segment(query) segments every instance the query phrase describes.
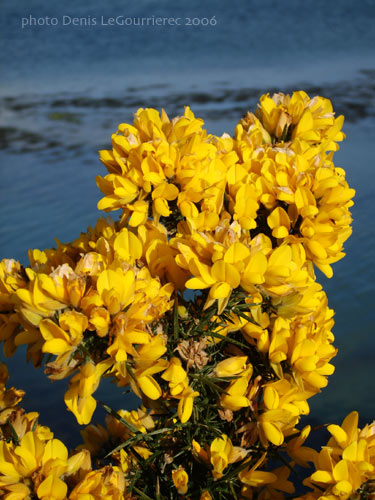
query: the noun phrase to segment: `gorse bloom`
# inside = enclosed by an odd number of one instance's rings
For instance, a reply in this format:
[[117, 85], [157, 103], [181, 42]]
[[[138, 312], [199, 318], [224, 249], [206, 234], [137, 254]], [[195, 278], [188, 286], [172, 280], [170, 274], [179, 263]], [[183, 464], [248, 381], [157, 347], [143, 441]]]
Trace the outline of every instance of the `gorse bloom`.
[[210, 446], [210, 461], [213, 467], [212, 475], [216, 479], [220, 479], [224, 474], [224, 470], [228, 465], [238, 461], [244, 458], [247, 454], [246, 450], [242, 448], [238, 447], [234, 447], [231, 441], [227, 435], [223, 434], [212, 442]]
[[[24, 267], [11, 258], [0, 261], [0, 339], [9, 358], [23, 344], [35, 367], [44, 364], [46, 375], [52, 380], [69, 379], [64, 401], [82, 429], [83, 444], [70, 454], [48, 428], [38, 425], [36, 413], [26, 413], [17, 406], [24, 392], [5, 388], [8, 376], [5, 366], [0, 368], [0, 492], [6, 500], [114, 500], [199, 498], [203, 500], [243, 498], [282, 500], [295, 492], [289, 474], [296, 463], [307, 468], [312, 462], [317, 470], [304, 482], [313, 490], [302, 499], [340, 500], [371, 491], [374, 475], [374, 425], [358, 430], [355, 414], [350, 415], [341, 426], [328, 426], [332, 437], [319, 454], [306, 444], [311, 427], [298, 428], [302, 417], [310, 412], [309, 400], [325, 387], [334, 368], [333, 312], [314, 272], [318, 269], [331, 278], [334, 264], [344, 256], [343, 245], [351, 233], [351, 208], [355, 191], [348, 186], [344, 170], [334, 165], [333, 156], [343, 138], [343, 117], [335, 117], [330, 100], [298, 91], [291, 94], [263, 95], [255, 113], [248, 112], [237, 124], [232, 135], [213, 136], [205, 130], [203, 120], [186, 107], [182, 116], [170, 118], [164, 110], [138, 109], [132, 123], [121, 123], [112, 137], [112, 149], [99, 152], [108, 173], [96, 178], [102, 195], [97, 208], [106, 212], [120, 210], [120, 219], [102, 218], [74, 241], [44, 250], [29, 250], [29, 264]], [[109, 378], [125, 393], [132, 392], [141, 400], [139, 410], [114, 410], [101, 403], [107, 412], [106, 425], [91, 423], [97, 404], [95, 393], [103, 377]]]
[[[167, 217], [172, 214], [171, 207], [174, 201], [184, 215], [195, 221], [199, 215], [195, 203], [199, 203], [200, 207], [208, 214], [214, 210], [220, 210], [223, 200], [223, 190], [227, 164], [236, 161], [237, 155], [224, 149], [228, 141], [207, 135], [203, 127], [203, 120], [196, 118], [187, 106], [184, 116], [170, 120], [164, 111], [160, 115], [155, 109], [140, 109], [135, 116], [134, 124], [121, 124], [116, 134], [112, 136], [113, 151], [101, 151], [100, 158], [110, 172], [105, 178], [97, 177], [98, 186], [106, 196], [98, 204], [98, 209], [108, 211], [120, 208], [129, 220], [129, 226], [136, 227], [146, 222], [150, 206], [155, 223], [162, 217]], [[203, 219], [195, 222], [199, 225], [204, 223]], [[209, 224], [215, 224], [216, 217]]]
[[16, 406], [22, 399], [24, 395], [24, 391], [16, 389], [13, 387], [9, 389], [6, 389], [6, 384], [8, 380], [9, 376], [8, 369], [4, 363], [0, 363], [0, 425], [6, 423], [9, 416], [13, 413]]
[[189, 481], [188, 475], [184, 469], [180, 466], [179, 468], [172, 471], [172, 476], [173, 482], [177, 490], [180, 495], [184, 495], [187, 493], [188, 487], [188, 479]]
[[344, 420], [341, 426], [330, 424], [327, 428], [332, 436], [325, 447], [315, 456], [314, 463], [316, 470], [305, 483], [313, 488], [325, 489], [324, 497], [346, 499], [368, 482], [375, 480], [375, 459], [374, 448], [375, 444], [374, 423], [366, 426], [362, 430], [358, 428], [358, 412], [351, 412]]
[[[75, 375], [65, 398], [68, 407], [76, 416], [80, 423], [87, 424], [97, 404], [91, 395], [98, 386], [101, 376], [108, 371], [125, 375], [124, 362], [130, 357], [139, 358], [134, 344], [142, 345], [150, 343], [153, 337], [145, 326], [158, 318], [171, 307], [170, 296], [173, 287], [167, 284], [162, 287], [158, 278], [152, 278], [146, 267], [136, 266], [136, 260], [142, 257], [142, 245], [138, 238], [125, 228], [117, 231], [113, 223], [99, 220], [96, 226], [70, 245], [61, 245], [55, 255], [60, 252], [57, 268], [49, 267], [45, 254], [32, 254], [35, 271], [29, 268], [25, 271], [29, 279], [19, 283], [23, 286], [16, 289], [12, 295], [18, 313], [13, 332], [15, 345], [27, 344], [29, 354], [35, 365], [40, 365], [45, 352], [57, 356], [54, 362], [48, 364], [47, 371], [52, 379], [65, 378], [79, 368], [79, 373]], [[86, 362], [87, 343], [106, 352], [107, 356], [103, 360], [102, 353], [92, 354], [90, 361]], [[111, 344], [106, 340], [111, 337]]]
[[[37, 498], [41, 500], [67, 500], [82, 499], [82, 493], [90, 494], [99, 500], [104, 498], [122, 500], [126, 498], [124, 477], [121, 472], [114, 470], [110, 467], [98, 470], [92, 470], [90, 456], [87, 450], [77, 451], [69, 456], [67, 448], [60, 440], [54, 438], [49, 428], [38, 425], [38, 413], [26, 413], [16, 405], [18, 401], [11, 398], [7, 421], [0, 421], [1, 440], [0, 445], [0, 489], [1, 497], [7, 500]], [[1, 364], [2, 374], [6, 373], [6, 366]], [[23, 391], [18, 391], [18, 399], [22, 399]], [[16, 390], [12, 387], [8, 393]]]

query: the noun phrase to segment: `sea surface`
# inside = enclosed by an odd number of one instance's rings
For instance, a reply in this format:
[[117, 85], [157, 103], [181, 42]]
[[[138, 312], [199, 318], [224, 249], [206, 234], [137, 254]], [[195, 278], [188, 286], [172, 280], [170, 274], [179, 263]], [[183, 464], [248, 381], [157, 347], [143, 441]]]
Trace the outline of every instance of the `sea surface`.
[[[339, 353], [333, 362], [337, 368], [326, 389], [310, 400], [311, 415], [304, 420], [314, 423], [340, 422], [350, 410], [359, 409], [362, 423], [375, 419], [374, 382], [375, 378], [374, 285], [374, 149], [375, 2], [371, 0], [351, 1], [314, 0], [281, 2], [269, 0], [233, 0], [229, 2], [148, 0], [137, 2], [113, 1], [109, 4], [95, 0], [88, 5], [81, 1], [51, 2], [3, 0], [0, 13], [0, 179], [0, 258], [15, 258], [27, 264], [27, 249], [54, 247], [54, 237], [69, 242], [102, 214], [95, 207], [101, 195], [95, 184], [95, 176], [106, 172], [98, 158], [97, 150], [110, 147], [110, 138], [119, 123], [131, 121], [133, 113], [140, 107], [165, 108], [170, 117], [183, 113], [184, 105], [189, 105], [197, 116], [202, 117], [208, 130], [216, 134], [233, 133], [236, 122], [248, 110], [254, 110], [260, 95], [266, 92], [304, 90], [311, 95], [321, 95], [331, 99], [337, 114], [345, 114], [344, 130], [347, 136], [335, 156], [336, 164], [346, 169], [349, 183], [357, 192], [353, 209], [353, 234], [345, 246], [347, 256], [334, 266], [334, 277], [330, 280], [317, 276], [326, 289], [331, 307], [336, 311], [334, 332]], [[51, 384], [41, 371], [26, 365], [24, 352], [21, 348], [13, 359], [7, 360], [11, 373], [11, 384], [27, 390], [26, 409], [40, 411], [42, 423], [51, 425], [57, 435], [73, 447], [80, 439], [72, 415], [64, 408], [63, 395], [68, 381]], [[136, 406], [136, 402], [105, 381], [95, 395], [115, 408]], [[172, 19], [171, 24], [156, 25], [157, 19]], [[98, 411], [94, 419], [103, 420], [103, 412]]]

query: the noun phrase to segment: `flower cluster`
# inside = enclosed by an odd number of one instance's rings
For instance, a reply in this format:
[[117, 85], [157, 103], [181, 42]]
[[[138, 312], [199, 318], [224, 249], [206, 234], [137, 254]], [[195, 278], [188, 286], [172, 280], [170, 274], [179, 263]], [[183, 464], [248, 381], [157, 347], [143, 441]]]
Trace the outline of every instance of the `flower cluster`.
[[357, 499], [366, 498], [372, 498], [375, 492], [375, 422], [359, 430], [358, 425], [358, 413], [354, 411], [344, 419], [341, 426], [335, 425], [329, 425], [328, 430], [331, 436], [328, 442], [314, 458], [315, 472], [304, 483], [314, 490], [299, 500], [310, 500], [323, 498], [329, 500], [334, 500], [338, 498], [345, 500], [349, 498]]
[[[150, 393], [154, 388], [152, 377], [145, 371], [152, 369], [158, 371], [158, 360], [165, 350], [166, 339], [160, 334], [152, 332], [150, 325], [159, 319], [171, 306], [170, 296], [172, 291], [171, 284], [162, 286], [157, 278], [152, 278], [148, 269], [142, 262], [142, 246], [140, 240], [125, 228], [116, 228], [115, 223], [100, 219], [95, 227], [71, 244], [59, 244], [57, 250], [29, 251], [30, 267], [25, 269], [13, 260], [3, 260], [1, 264], [2, 282], [6, 291], [3, 295], [6, 307], [12, 306], [12, 314], [3, 317], [1, 336], [5, 343], [5, 354], [13, 353], [20, 344], [28, 344], [27, 353], [36, 366], [40, 365], [45, 353], [56, 356], [55, 360], [46, 364], [46, 372], [52, 380], [62, 379], [75, 373], [65, 396], [66, 405], [75, 415], [80, 424], [89, 424], [97, 403], [92, 395], [97, 388], [102, 374], [108, 373], [122, 381], [130, 379], [124, 364], [130, 364], [137, 374], [139, 385]], [[149, 364], [145, 368], [141, 348], [147, 345], [152, 355]], [[159, 361], [163, 367], [166, 361]]]
[[[131, 498], [198, 498], [202, 500], [238, 498], [282, 499], [295, 490], [288, 478], [292, 462], [305, 466], [315, 460], [319, 465], [309, 484], [336, 483], [335, 469], [341, 455], [332, 444], [329, 469], [326, 460], [304, 445], [311, 428], [297, 429], [301, 416], [309, 413], [308, 399], [321, 391], [334, 371], [333, 315], [321, 286], [316, 282], [315, 267], [331, 278], [333, 263], [344, 257], [343, 244], [351, 233], [351, 208], [354, 191], [347, 184], [344, 171], [333, 164], [333, 154], [342, 138], [343, 117], [335, 117], [329, 100], [300, 92], [262, 96], [256, 114], [248, 113], [238, 122], [233, 135], [211, 136], [187, 106], [183, 116], [170, 119], [164, 110], [139, 109], [132, 124], [120, 124], [112, 139], [112, 149], [99, 152], [108, 174], [96, 179], [103, 196], [97, 207], [107, 212], [120, 210], [120, 220], [103, 219], [72, 243], [57, 242], [57, 249], [29, 250], [30, 265], [25, 268], [11, 258], [0, 262], [0, 334], [6, 356], [12, 356], [19, 345], [27, 344], [27, 356], [37, 367], [44, 362], [46, 374], [53, 380], [71, 377], [65, 397], [66, 407], [73, 412], [79, 424], [88, 425], [82, 432], [84, 444], [77, 456], [89, 451], [100, 469], [88, 472], [84, 482], [78, 465], [70, 467], [68, 458], [61, 458], [56, 479], [55, 489], [66, 499], [65, 477], [81, 477], [67, 498], [117, 498], [116, 488], [125, 490], [124, 475]], [[90, 424], [97, 403], [93, 395], [103, 375], [134, 392], [143, 402], [138, 411], [115, 411], [107, 407], [106, 427]], [[45, 462], [53, 472], [50, 455], [44, 460], [43, 444], [32, 445], [40, 450], [35, 466], [43, 478]], [[352, 483], [352, 493], [370, 478], [365, 472]], [[329, 494], [342, 498], [347, 484], [333, 487]], [[284, 465], [270, 471], [269, 461], [282, 457]], [[38, 498], [44, 498], [43, 487], [33, 487]]]
[[[54, 438], [53, 434], [48, 427], [42, 426], [38, 423], [38, 413], [34, 412], [26, 413], [16, 404], [21, 400], [24, 393], [12, 388], [6, 391], [2, 390], [2, 409], [0, 425], [0, 495], [5, 500], [27, 500], [31, 498], [37, 498], [41, 500], [80, 500], [85, 497], [94, 500], [131, 500], [126, 493], [124, 474], [118, 467], [107, 466], [97, 470], [92, 469], [90, 453], [86, 450], [79, 451], [69, 455], [66, 446], [58, 439]], [[7, 370], [5, 364], [0, 364], [0, 382], [3, 388], [8, 377]], [[7, 417], [3, 418], [5, 410]]]

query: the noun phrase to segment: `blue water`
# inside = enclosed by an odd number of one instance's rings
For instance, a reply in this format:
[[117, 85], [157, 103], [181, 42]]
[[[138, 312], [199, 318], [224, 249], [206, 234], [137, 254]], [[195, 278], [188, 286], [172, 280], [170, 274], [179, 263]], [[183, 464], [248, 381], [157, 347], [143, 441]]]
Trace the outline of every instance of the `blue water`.
[[[106, 171], [97, 158], [97, 150], [109, 146], [111, 135], [118, 123], [131, 120], [133, 112], [142, 106], [164, 107], [171, 116], [181, 113], [188, 103], [212, 133], [232, 132], [239, 117], [255, 106], [260, 95], [266, 91], [287, 91], [304, 88], [312, 95], [318, 94], [331, 98], [338, 113], [346, 116], [345, 130], [347, 138], [336, 155], [336, 163], [346, 169], [350, 184], [357, 190], [352, 237], [346, 244], [347, 257], [335, 265], [335, 276], [330, 280], [323, 280], [331, 305], [336, 311], [335, 337], [339, 353], [335, 360], [336, 371], [325, 391], [311, 400], [313, 422], [339, 422], [351, 409], [359, 409], [363, 421], [375, 418], [373, 390], [375, 350], [373, 305], [374, 287], [374, 253], [373, 210], [374, 176], [372, 144], [374, 140], [374, 95], [375, 1], [286, 1], [234, 0], [228, 3], [196, 0], [175, 2], [149, 0], [138, 2], [112, 1], [108, 6], [97, 0], [88, 4], [78, 1], [56, 2], [3, 0], [0, 21], [0, 69], [2, 76], [0, 91], [0, 176], [0, 257], [14, 257], [25, 263], [28, 248], [53, 247], [55, 235], [64, 242], [73, 239], [100, 215], [95, 206], [100, 196], [95, 184], [95, 175]], [[40, 411], [43, 424], [52, 422], [56, 434], [74, 445], [79, 439], [72, 415], [64, 410], [63, 395], [67, 381], [51, 384], [41, 372], [25, 366], [24, 353], [21, 349], [8, 363], [12, 374], [12, 383], [27, 390], [26, 408]], [[217, 21], [215, 26], [101, 26], [101, 15], [108, 24], [108, 18], [119, 16], [123, 19], [169, 17], [184, 23], [186, 18]], [[107, 382], [99, 390], [98, 396], [115, 407], [135, 405]], [[46, 17], [57, 19], [57, 26], [20, 26], [28, 21], [42, 22]], [[81, 18], [81, 26], [63, 25], [64, 16]]]
[[[295, 83], [297, 77], [318, 80], [334, 79], [347, 73], [347, 69], [362, 68], [373, 58], [375, 36], [373, 26], [375, 7], [373, 0], [352, 1], [312, 0], [283, 2], [274, 0], [232, 0], [228, 2], [185, 0], [174, 2], [166, 0], [144, 0], [137, 2], [113, 0], [107, 4], [99, 0], [90, 2], [90, 6], [84, 1], [46, 2], [42, 0], [3, 0], [1, 19], [3, 49], [0, 56], [0, 63], [6, 71], [5, 88], [7, 92], [82, 89], [84, 85], [99, 91], [132, 83], [145, 85], [150, 81], [169, 82], [178, 80], [182, 85], [188, 80], [199, 88], [208, 81], [222, 79], [234, 86], [250, 83], [254, 85], [286, 80]], [[179, 19], [184, 25], [186, 18], [202, 20], [215, 18], [217, 25], [199, 26], [110, 26], [101, 24], [102, 15], [106, 23], [109, 17], [135, 18], [154, 17]], [[48, 17], [57, 19], [57, 26], [25, 26], [22, 30], [22, 19], [31, 17], [38, 22]], [[66, 19], [81, 18], [81, 26], [63, 25], [64, 15]], [[89, 19], [98, 21], [96, 25], [88, 25]]]

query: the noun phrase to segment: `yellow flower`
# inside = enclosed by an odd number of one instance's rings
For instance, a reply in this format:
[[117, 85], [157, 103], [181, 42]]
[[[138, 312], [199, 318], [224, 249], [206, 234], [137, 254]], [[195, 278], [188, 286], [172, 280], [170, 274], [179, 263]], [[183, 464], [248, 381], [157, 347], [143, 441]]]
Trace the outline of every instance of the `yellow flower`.
[[[227, 241], [224, 233], [220, 238], [224, 238], [224, 242], [218, 241], [216, 233], [204, 238], [198, 234], [193, 235], [188, 246], [186, 238], [176, 244], [182, 254], [176, 257], [177, 263], [182, 267], [188, 268], [193, 277], [186, 282], [185, 287], [191, 289], [201, 289], [210, 288], [205, 308], [210, 307], [217, 299], [219, 315], [224, 310], [233, 290], [241, 286], [247, 291], [253, 292], [255, 284], [263, 283], [265, 279], [264, 274], [267, 267], [267, 258], [260, 250], [254, 239], [254, 245], [246, 240], [242, 242], [232, 240], [240, 237], [240, 227], [235, 221], [230, 228], [226, 228], [225, 232], [229, 232]], [[209, 258], [211, 260], [210, 265], [206, 263]], [[234, 230], [238, 231], [237, 235], [233, 235]], [[204, 258], [198, 254], [204, 254]]]
[[319, 454], [315, 459], [315, 465], [316, 471], [310, 476], [309, 484], [317, 483], [320, 488], [326, 488], [325, 494], [328, 499], [330, 495], [344, 499], [347, 499], [366, 482], [375, 478], [374, 444], [373, 433], [373, 426], [367, 426], [361, 430], [358, 427], [358, 412], [351, 412], [344, 420], [340, 426], [336, 425], [329, 425], [328, 429], [332, 436], [325, 447], [323, 447]]
[[[287, 493], [291, 494], [295, 492], [295, 488], [293, 483], [288, 479], [292, 470], [287, 466], [282, 466], [272, 470], [271, 473], [275, 475], [277, 479], [274, 481], [267, 483], [262, 491], [258, 497], [263, 500], [265, 499], [284, 500], [285, 497], [283, 493]], [[291, 467], [293, 467], [293, 463], [290, 463]]]
[[66, 288], [67, 276], [74, 271], [66, 265], [59, 267], [49, 275], [42, 273], [36, 273], [30, 269], [26, 269], [29, 279], [28, 288], [19, 288], [16, 292], [17, 299], [20, 301], [20, 312], [25, 319], [34, 326], [38, 326], [42, 317], [50, 317], [54, 315], [56, 310], [60, 310], [66, 308], [69, 301], [68, 289]]
[[12, 308], [14, 304], [13, 299], [13, 294], [20, 288], [26, 288], [27, 284], [25, 278], [22, 274], [21, 266], [19, 262], [12, 259], [4, 259], [0, 261], [0, 311], [6, 311]]
[[205, 288], [211, 285], [209, 296], [205, 307], [207, 308], [215, 302], [215, 300], [218, 300], [218, 313], [220, 314], [225, 307], [229, 299], [231, 293], [233, 289], [237, 288], [240, 283], [240, 275], [235, 266], [223, 260], [215, 262], [210, 270], [204, 270], [207, 274], [207, 282], [199, 278], [192, 278], [186, 283], [186, 287], [190, 289], [196, 289]]
[[0, 487], [3, 492], [7, 492], [5, 498], [12, 498], [27, 499], [35, 490], [40, 500], [65, 500], [68, 489], [67, 485], [60, 477], [73, 471], [72, 462], [68, 463], [68, 452], [64, 444], [56, 439], [41, 439], [35, 431], [28, 431], [23, 436], [17, 446], [12, 443], [0, 442]]
[[109, 435], [106, 429], [102, 425], [98, 424], [96, 425], [89, 425], [82, 430], [80, 432], [84, 442], [84, 446], [90, 453], [94, 455], [98, 453], [102, 447], [105, 442], [109, 439]]
[[256, 469], [264, 462], [266, 456], [265, 452], [251, 468], [244, 469], [240, 472], [238, 476], [241, 482], [249, 486], [253, 487], [257, 487], [271, 483], [275, 482], [277, 480], [277, 476], [273, 472], [260, 471]]
[[267, 218], [267, 222], [272, 231], [272, 235], [276, 238], [285, 238], [289, 234], [291, 226], [290, 220], [288, 215], [286, 211], [280, 207], [276, 207], [272, 212]]
[[194, 398], [200, 395], [199, 392], [195, 391], [189, 386], [178, 396], [179, 400], [177, 412], [180, 419], [181, 423], [186, 423], [190, 418], [193, 410], [193, 406]]
[[221, 437], [217, 438], [211, 443], [210, 448], [210, 460], [213, 467], [213, 476], [216, 478], [222, 478], [224, 469], [229, 465], [230, 461], [230, 456], [233, 450], [233, 446], [230, 439], [224, 433]]
[[134, 264], [136, 260], [141, 258], [142, 254], [142, 244], [136, 235], [124, 228], [115, 236], [113, 243], [113, 248], [117, 256], [123, 261], [130, 264]]
[[309, 414], [309, 407], [306, 400], [313, 394], [306, 391], [301, 390], [289, 376], [285, 376], [282, 380], [265, 384], [264, 388], [263, 403], [264, 412], [259, 416], [260, 434], [260, 439], [265, 445], [268, 441], [279, 447], [284, 441], [284, 436], [289, 435], [293, 430], [294, 426], [298, 423], [301, 414]]
[[[273, 301], [274, 306], [277, 307], [278, 316], [271, 316], [270, 331], [270, 343], [267, 348], [268, 354], [272, 367], [279, 377], [283, 377], [282, 361], [288, 360], [297, 383], [307, 390], [315, 393], [327, 385], [327, 376], [333, 373], [335, 367], [329, 362], [335, 355], [337, 351], [332, 344], [334, 338], [331, 331], [333, 324], [333, 311], [328, 308], [327, 298], [324, 292], [314, 286], [305, 291], [303, 298], [293, 302], [293, 296], [283, 300], [277, 306], [277, 301]], [[244, 330], [253, 330], [257, 327], [247, 324]], [[262, 349], [257, 341], [258, 349]], [[292, 305], [292, 312], [288, 307]]]
[[135, 371], [135, 375], [139, 388], [146, 396], [152, 400], [156, 400], [160, 398], [162, 394], [161, 388], [158, 382], [151, 376], [166, 369], [168, 365], [168, 361], [161, 359], [145, 363], [138, 363], [139, 368]]
[[233, 380], [225, 390], [225, 393], [222, 394], [220, 398], [220, 405], [224, 408], [229, 409], [233, 411], [237, 411], [242, 408], [250, 406], [250, 401], [246, 395], [248, 391], [249, 387], [249, 383], [253, 372], [253, 368], [250, 363], [243, 371], [239, 373], [239, 378]]
[[88, 472], [80, 482], [74, 487], [69, 496], [69, 500], [81, 500], [84, 498], [89, 498], [93, 500], [124, 500], [125, 488], [125, 482], [123, 474], [117, 467], [107, 466], [101, 469]]
[[129, 226], [136, 227], [146, 223], [148, 217], [149, 207], [149, 203], [143, 200], [138, 200], [131, 204], [127, 204], [127, 208], [130, 216], [129, 221]]
[[[304, 246], [308, 259], [312, 260], [322, 272], [331, 278], [332, 274], [331, 264], [343, 257], [342, 246], [351, 233], [351, 216], [349, 211], [355, 191], [349, 188], [343, 170], [334, 166], [332, 160], [332, 155], [327, 155], [327, 151], [337, 149], [336, 141], [345, 138], [340, 131], [343, 121], [342, 117], [334, 118], [331, 104], [328, 100], [318, 97], [311, 99], [303, 92], [295, 92], [292, 97], [276, 93], [271, 99], [268, 95], [262, 96], [258, 113], [260, 121], [250, 113], [240, 123], [236, 129], [236, 146], [242, 157], [242, 161], [233, 168], [228, 179], [230, 198], [229, 211], [233, 213], [233, 201], [239, 188], [248, 190], [246, 206], [255, 208], [251, 218], [258, 220], [260, 202], [266, 210], [264, 214], [274, 237], [292, 242], [301, 242]], [[272, 139], [265, 128], [279, 141], [288, 136], [291, 142], [271, 144]], [[258, 136], [256, 130], [262, 133]], [[238, 218], [235, 212], [233, 218]]]
[[[311, 475], [311, 480], [320, 484], [332, 484], [331, 490], [333, 494], [345, 499], [349, 497], [354, 490], [360, 487], [360, 482], [356, 481], [354, 482], [350, 475], [347, 460], [340, 460], [336, 465], [332, 465], [329, 470], [319, 470]], [[319, 459], [323, 459], [321, 455]]]
[[214, 370], [215, 375], [219, 377], [227, 377], [237, 375], [242, 372], [245, 368], [246, 363], [247, 359], [247, 356], [235, 356], [226, 359], [218, 363]]
[[224, 470], [229, 464], [233, 463], [242, 459], [247, 455], [247, 451], [242, 448], [234, 446], [233, 445], [230, 439], [227, 435], [223, 434], [221, 436], [213, 440], [210, 446], [210, 460], [213, 467], [213, 477], [216, 479], [220, 479], [224, 474]]
[[207, 491], [203, 491], [200, 497], [200, 500], [213, 500], [213, 498], [209, 492]]
[[66, 352], [71, 352], [81, 341], [83, 337], [83, 333], [86, 329], [88, 325], [88, 321], [86, 316], [75, 311], [67, 311], [59, 316], [59, 326], [50, 319], [43, 319], [39, 324], [40, 331], [45, 341], [42, 348], [42, 352], [48, 352], [54, 354], [62, 354]]
[[209, 448], [207, 444], [204, 450], [201, 446], [197, 441], [193, 440], [192, 441], [192, 447], [194, 454], [194, 456], [198, 456], [201, 460], [207, 463], [210, 461], [210, 457]]
[[182, 466], [179, 466], [179, 468], [172, 471], [172, 479], [175, 486], [177, 490], [179, 495], [184, 495], [187, 493], [188, 489], [188, 482], [189, 480], [188, 475], [185, 470]]
[[50, 475], [38, 486], [37, 493], [39, 499], [44, 500], [62, 500], [66, 498], [66, 494], [68, 489], [68, 487], [65, 482], [64, 482], [56, 476]]
[[[195, 191], [211, 199], [209, 204], [213, 204], [213, 197], [218, 196], [215, 192], [215, 182], [212, 187], [205, 180], [205, 174], [217, 176], [218, 169], [211, 165], [211, 171], [206, 173], [207, 169], [215, 156], [225, 156], [216, 149], [223, 144], [215, 145], [209, 142], [206, 133], [202, 129], [203, 121], [195, 118], [193, 113], [186, 106], [184, 115], [171, 121], [163, 110], [161, 114], [155, 109], [139, 109], [135, 116], [134, 124], [120, 124], [116, 135], [112, 135], [113, 151], [100, 151], [100, 157], [110, 173], [104, 178], [97, 176], [97, 184], [105, 196], [98, 204], [99, 209], [108, 211], [123, 208], [124, 218], [129, 218], [129, 224], [134, 227], [146, 222], [149, 201], [152, 201], [153, 218], [157, 222], [160, 216], [166, 217], [170, 215], [169, 203], [178, 197], [180, 190], [188, 192]], [[167, 182], [174, 177], [174, 183]]]
[[308, 467], [308, 462], [314, 462], [316, 459], [317, 451], [309, 447], [303, 445], [309, 435], [311, 430], [311, 426], [309, 425], [303, 428], [298, 434], [297, 436], [287, 441], [286, 451], [293, 461], [304, 467]]
[[186, 371], [183, 368], [180, 359], [173, 356], [169, 361], [169, 366], [165, 371], [162, 376], [163, 379], [169, 382], [169, 390], [172, 397], [177, 397], [181, 396], [188, 387], [188, 383], [189, 383]]
[[16, 406], [22, 399], [25, 393], [24, 391], [13, 388], [7, 389], [5, 387], [6, 382], [8, 381], [9, 375], [7, 367], [4, 363], [0, 363], [0, 425], [4, 424], [7, 420], [9, 416], [14, 410]]
[[160, 184], [154, 189], [152, 193], [153, 205], [153, 211], [155, 219], [158, 220], [158, 216], [168, 217], [171, 213], [168, 203], [168, 201], [172, 201], [176, 199], [179, 193], [178, 189], [175, 185], [164, 182]]
[[[162, 394], [161, 388], [158, 382], [153, 377], [153, 375], [165, 370], [168, 366], [168, 361], [164, 359], [160, 359], [166, 350], [166, 343], [165, 338], [160, 335], [157, 335], [142, 343], [141, 347], [134, 353], [136, 357], [134, 359], [136, 369], [134, 373], [137, 383], [137, 387], [133, 379], [131, 382], [133, 390], [135, 390], [136, 394], [140, 394], [138, 388], [149, 398], [152, 400], [156, 400], [160, 398]], [[134, 337], [134, 331], [133, 336], [133, 340], [136, 341]]]
[[107, 335], [111, 321], [110, 312], [104, 307], [93, 306], [90, 310], [89, 323], [90, 327], [94, 328], [96, 332], [99, 337], [103, 337]]
[[187, 378], [187, 373], [183, 368], [180, 359], [176, 357], [172, 357], [169, 361], [169, 366], [164, 372], [162, 376], [163, 379], [169, 382], [172, 387], [181, 383], [185, 379]]
[[126, 205], [136, 199], [139, 191], [137, 186], [130, 180], [126, 179], [119, 175], [110, 174], [103, 178], [97, 175], [97, 184], [100, 190], [106, 195], [98, 204], [98, 209], [106, 211], [116, 210]]
[[134, 272], [131, 270], [124, 272], [119, 268], [115, 270], [108, 269], [99, 274], [97, 285], [97, 290], [109, 312], [112, 316], [117, 313], [129, 304], [131, 299], [132, 299], [135, 288], [135, 281]]
[[142, 243], [147, 264], [150, 271], [153, 276], [158, 276], [162, 282], [171, 282], [177, 289], [184, 290], [185, 283], [188, 278], [188, 273], [177, 264], [175, 258], [177, 251], [168, 240], [166, 229], [160, 224], [156, 224], [149, 220], [145, 225], [138, 227], [138, 235]]
[[79, 424], [88, 424], [91, 420], [92, 415], [96, 407], [96, 401], [92, 396], [100, 383], [100, 379], [104, 372], [108, 370], [112, 364], [112, 361], [107, 359], [96, 365], [93, 362], [89, 361], [80, 367], [79, 373], [74, 376], [70, 382], [68, 391], [65, 393], [64, 400], [69, 410], [73, 412]]
[[[238, 165], [236, 165], [236, 171], [232, 173], [229, 170], [228, 176], [232, 174], [232, 176], [228, 178], [228, 183], [231, 195], [234, 202], [233, 209], [233, 219], [238, 221], [242, 228], [246, 230], [254, 229], [256, 226], [256, 219], [259, 206], [258, 196], [253, 186], [244, 183], [244, 178], [238, 183], [238, 176], [243, 173], [238, 171]], [[237, 183], [231, 187], [231, 185], [230, 181]]]
[[[338, 147], [335, 141], [341, 141], [346, 136], [340, 131], [343, 123], [343, 117], [334, 118], [334, 115], [331, 103], [328, 99], [318, 96], [312, 99], [303, 91], [293, 92], [292, 96], [281, 94], [274, 94], [271, 99], [268, 94], [261, 96], [257, 114], [264, 129], [278, 141], [282, 141], [289, 137], [293, 140], [300, 140], [304, 141], [310, 145], [321, 143], [321, 147], [323, 151], [331, 150], [336, 151]], [[248, 124], [244, 121], [247, 126], [252, 123], [256, 123], [253, 115], [247, 116]]]

